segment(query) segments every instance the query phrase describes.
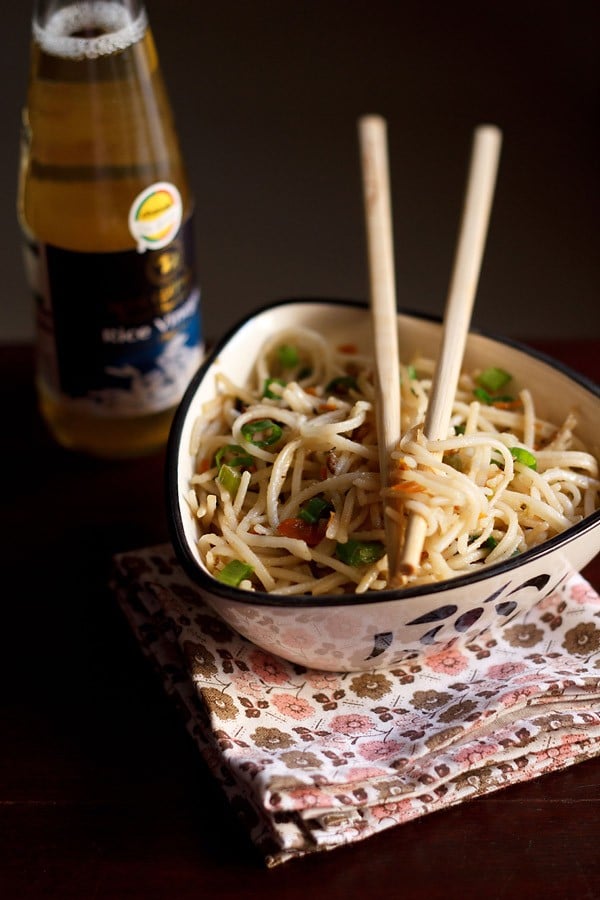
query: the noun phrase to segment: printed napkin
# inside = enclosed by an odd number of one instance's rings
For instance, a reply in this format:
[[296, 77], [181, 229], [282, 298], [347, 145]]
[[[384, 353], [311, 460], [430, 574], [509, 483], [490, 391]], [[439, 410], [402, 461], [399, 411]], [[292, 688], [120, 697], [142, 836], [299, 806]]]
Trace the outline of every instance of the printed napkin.
[[342, 674], [306, 669], [268, 654], [234, 632], [213, 613], [177, 563], [170, 545], [162, 545], [117, 555], [113, 588], [138, 640], [159, 673], [167, 691], [184, 711], [187, 726], [207, 763], [270, 867], [308, 853], [358, 841], [417, 817], [585, 760], [600, 753], [600, 596], [576, 573], [528, 613], [460, 648], [428, 648], [420, 659], [386, 669]]

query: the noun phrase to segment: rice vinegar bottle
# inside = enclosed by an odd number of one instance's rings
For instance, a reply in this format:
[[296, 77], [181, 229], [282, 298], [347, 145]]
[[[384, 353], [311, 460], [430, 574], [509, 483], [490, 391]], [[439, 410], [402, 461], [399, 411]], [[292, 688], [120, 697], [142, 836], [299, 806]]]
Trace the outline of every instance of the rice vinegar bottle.
[[145, 6], [138, 0], [106, 0], [91, 2], [36, 0], [33, 11], [30, 74], [23, 123], [17, 207], [24, 240], [25, 269], [34, 295], [36, 328], [36, 385], [41, 415], [54, 439], [66, 448], [104, 458], [132, 457], [156, 451], [166, 442], [172, 417], [184, 390], [200, 362], [203, 350], [199, 292], [194, 259], [193, 200]]

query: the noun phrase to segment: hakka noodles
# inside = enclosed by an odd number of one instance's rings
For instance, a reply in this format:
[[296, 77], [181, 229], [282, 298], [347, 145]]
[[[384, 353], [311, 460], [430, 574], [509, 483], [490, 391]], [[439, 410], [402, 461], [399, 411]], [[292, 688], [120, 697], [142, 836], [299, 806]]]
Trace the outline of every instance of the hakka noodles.
[[383, 514], [399, 517], [401, 531], [411, 509], [427, 519], [427, 531], [419, 571], [405, 580], [407, 585], [431, 583], [474, 571], [517, 555], [574, 525], [597, 508], [599, 501], [598, 461], [575, 436], [576, 418], [571, 412], [563, 423], [551, 423], [536, 417], [533, 397], [526, 387], [513, 392], [511, 374], [495, 366], [461, 375], [446, 440], [427, 441], [422, 430], [435, 361], [418, 357], [401, 366], [402, 439], [393, 454], [393, 485], [382, 498], [380, 488], [372, 360], [350, 345], [333, 347], [315, 331], [300, 326], [272, 334], [259, 351], [250, 385], [235, 385], [223, 373], [218, 374], [216, 396], [204, 405], [191, 437], [196, 466], [187, 499], [199, 523], [198, 549], [208, 571], [224, 584], [283, 595], [358, 593], [388, 588]]

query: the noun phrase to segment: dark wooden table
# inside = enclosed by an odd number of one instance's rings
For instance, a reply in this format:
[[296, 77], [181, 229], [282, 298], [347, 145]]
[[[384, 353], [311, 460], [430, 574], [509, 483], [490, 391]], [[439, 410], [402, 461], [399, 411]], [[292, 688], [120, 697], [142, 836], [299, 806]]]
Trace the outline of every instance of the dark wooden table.
[[[600, 898], [600, 758], [393, 829], [365, 842], [267, 870], [248, 841], [138, 647], [107, 585], [112, 554], [166, 540], [162, 455], [123, 463], [101, 463], [74, 457], [54, 447], [45, 437], [35, 410], [30, 347], [0, 347], [2, 415], [2, 567], [1, 650], [3, 702], [0, 731], [0, 896], [5, 899], [62, 898], [247, 898], [360, 898], [375, 894], [405, 898], [591, 898]], [[537, 344], [595, 381], [600, 381], [600, 341]], [[600, 589], [600, 556], [583, 573]]]

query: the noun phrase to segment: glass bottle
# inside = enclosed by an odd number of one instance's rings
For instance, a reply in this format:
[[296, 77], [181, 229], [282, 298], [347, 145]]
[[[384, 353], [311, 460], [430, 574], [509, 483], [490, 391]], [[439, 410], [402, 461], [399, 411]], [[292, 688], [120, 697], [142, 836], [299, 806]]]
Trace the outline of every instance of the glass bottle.
[[30, 75], [22, 125], [22, 144], [17, 205], [24, 241], [25, 267], [34, 296], [36, 325], [36, 384], [41, 414], [57, 443], [98, 457], [117, 458], [151, 453], [165, 444], [175, 408], [201, 359], [203, 349], [199, 292], [194, 259], [193, 202], [172, 113], [144, 4], [135, 0], [110, 0], [87, 2], [36, 0], [33, 9]]

